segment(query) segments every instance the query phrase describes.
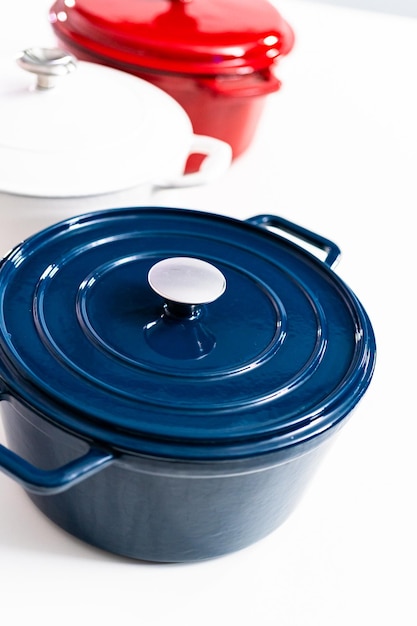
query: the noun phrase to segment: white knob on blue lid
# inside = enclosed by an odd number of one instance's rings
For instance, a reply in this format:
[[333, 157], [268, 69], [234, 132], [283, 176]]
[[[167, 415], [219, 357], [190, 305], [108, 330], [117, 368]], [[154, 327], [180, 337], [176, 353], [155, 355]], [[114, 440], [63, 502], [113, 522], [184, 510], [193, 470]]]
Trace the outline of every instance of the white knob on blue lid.
[[206, 304], [214, 301], [224, 293], [226, 286], [226, 280], [222, 272], [212, 264], [200, 259], [191, 257], [171, 257], [158, 262], [150, 270], [148, 274], [148, 280], [151, 287], [155, 292], [166, 300], [180, 304], [193, 305]]

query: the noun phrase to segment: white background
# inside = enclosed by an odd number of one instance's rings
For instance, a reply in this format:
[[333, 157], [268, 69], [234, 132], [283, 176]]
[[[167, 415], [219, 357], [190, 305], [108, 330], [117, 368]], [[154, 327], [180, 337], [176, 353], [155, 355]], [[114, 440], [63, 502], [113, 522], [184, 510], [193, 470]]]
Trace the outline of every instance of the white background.
[[[296, 512], [279, 530], [256, 545], [232, 555], [204, 563], [187, 565], [150, 565], [117, 558], [84, 545], [55, 527], [35, 509], [19, 486], [0, 474], [0, 607], [3, 623], [11, 626], [41, 621], [44, 625], [127, 622], [149, 626], [167, 624], [198, 626], [217, 624], [301, 626], [345, 626], [386, 623], [407, 626], [417, 624], [415, 601], [416, 565], [416, 418], [415, 386], [416, 363], [415, 230], [417, 162], [417, 20], [299, 0], [279, 0], [277, 6], [296, 31], [297, 43], [292, 53], [281, 62], [278, 73], [283, 82], [282, 90], [270, 97], [254, 144], [221, 180], [208, 187], [159, 193], [153, 203], [205, 210], [244, 218], [263, 212], [277, 213], [336, 241], [344, 254], [336, 271], [360, 297], [373, 323], [378, 343], [378, 362], [372, 386], [331, 449]], [[45, 45], [53, 41], [46, 17], [49, 4], [46, 0], [21, 0], [0, 5], [0, 50], [7, 55], [31, 45]], [[28, 215], [25, 200], [0, 196], [1, 242], [3, 250], [18, 242], [9, 226], [12, 211]], [[109, 207], [135, 203], [133, 192], [109, 199]], [[22, 222], [22, 232], [31, 228], [31, 221]]]
[[[413, 0], [319, 0], [323, 3], [325, 3], [353, 8], [369, 10], [407, 16], [417, 17], [417, 3]], [[316, 2], [316, 0], [308, 0], [311, 2]]]

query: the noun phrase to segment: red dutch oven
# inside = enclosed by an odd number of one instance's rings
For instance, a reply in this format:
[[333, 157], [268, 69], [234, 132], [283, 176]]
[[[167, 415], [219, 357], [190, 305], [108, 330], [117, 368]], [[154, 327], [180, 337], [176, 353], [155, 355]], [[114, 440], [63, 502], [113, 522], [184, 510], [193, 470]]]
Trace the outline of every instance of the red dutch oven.
[[290, 51], [294, 42], [294, 35], [290, 26], [267, 0], [230, 0], [120, 0], [113, 2], [98, 0], [78, 0], [74, 2], [56, 0], [50, 11], [50, 22], [61, 44], [79, 58], [108, 65], [131, 73], [151, 82], [174, 97], [188, 114], [193, 124], [194, 132], [215, 137], [229, 143], [236, 158], [248, 148], [254, 136], [267, 95], [280, 89], [280, 81], [274, 76], [274, 68], [279, 58]]

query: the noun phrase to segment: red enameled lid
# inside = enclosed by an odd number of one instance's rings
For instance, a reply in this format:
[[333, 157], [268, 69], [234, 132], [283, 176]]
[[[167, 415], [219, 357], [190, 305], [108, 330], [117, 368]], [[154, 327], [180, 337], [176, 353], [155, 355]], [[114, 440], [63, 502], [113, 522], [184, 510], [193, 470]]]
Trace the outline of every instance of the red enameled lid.
[[206, 74], [243, 73], [264, 69], [272, 64], [276, 58], [289, 52], [294, 44], [294, 35], [290, 26], [268, 0], [131, 0], [56, 0], [50, 11], [50, 21], [58, 36], [101, 60], [109, 59], [125, 65], [163, 71]]

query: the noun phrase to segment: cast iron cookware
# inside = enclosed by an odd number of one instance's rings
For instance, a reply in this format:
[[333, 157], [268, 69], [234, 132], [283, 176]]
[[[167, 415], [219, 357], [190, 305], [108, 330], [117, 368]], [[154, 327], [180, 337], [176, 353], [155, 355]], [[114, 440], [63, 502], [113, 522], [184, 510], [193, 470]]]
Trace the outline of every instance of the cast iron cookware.
[[[81, 61], [59, 48], [32, 47], [24, 50], [15, 58], [7, 57], [0, 60], [0, 191], [27, 196], [59, 198], [97, 196], [135, 187], [142, 195], [142, 201], [149, 201], [150, 191], [156, 187], [178, 187], [208, 183], [228, 170], [231, 159], [231, 147], [215, 138], [195, 134], [190, 119], [182, 107], [165, 92], [146, 81], [109, 67]], [[184, 170], [188, 157], [195, 153], [206, 156], [199, 171], [185, 176]]]
[[[371, 323], [358, 299], [331, 268], [339, 256], [339, 248], [329, 240], [276, 216], [260, 215], [245, 221], [184, 209], [141, 207], [95, 212], [61, 222], [20, 243], [0, 263], [0, 382], [2, 414], [9, 447], [0, 446], [0, 466], [23, 486], [38, 507], [54, 522], [88, 543], [119, 554], [152, 561], [181, 561], [205, 559], [246, 547], [276, 529], [290, 514], [328, 445], [366, 391], [374, 370], [375, 344]], [[324, 260], [302, 247], [305, 240]]]
[[279, 90], [281, 84], [275, 74], [280, 59], [291, 51], [294, 43], [294, 31], [271, 3], [266, 0], [150, 0], [119, 0], [115, 2], [104, 2], [100, 0], [78, 0], [74, 2], [56, 0], [50, 10], [49, 19], [60, 44], [80, 58], [121, 69], [147, 80], [165, 91], [178, 101], [189, 115], [196, 133], [217, 137], [231, 145], [234, 158], [243, 153], [252, 142], [268, 95]]

